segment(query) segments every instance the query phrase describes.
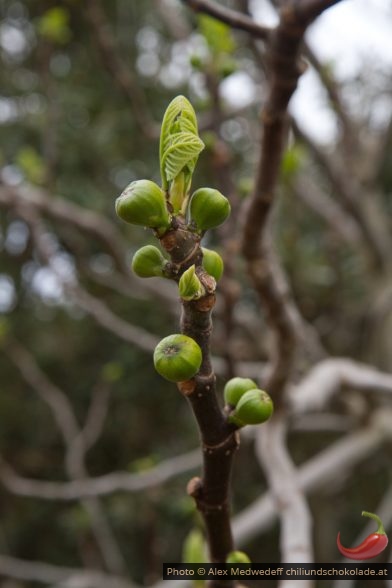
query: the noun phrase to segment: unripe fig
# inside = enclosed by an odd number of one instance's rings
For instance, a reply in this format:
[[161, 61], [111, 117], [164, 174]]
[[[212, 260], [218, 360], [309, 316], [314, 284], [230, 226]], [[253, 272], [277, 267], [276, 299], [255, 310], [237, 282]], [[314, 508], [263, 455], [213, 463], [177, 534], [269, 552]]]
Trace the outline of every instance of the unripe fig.
[[202, 360], [202, 351], [198, 344], [191, 338], [185, 335], [179, 334], [175, 334], [167, 337], [160, 341], [154, 351], [154, 364], [156, 369], [161, 376], [170, 381], [175, 382], [185, 381], [193, 377], [199, 371]]
[[257, 389], [257, 384], [252, 380], [248, 378], [234, 377], [227, 382], [224, 388], [224, 397], [225, 403], [233, 407], [235, 407], [242, 396], [248, 391], [253, 389]]
[[165, 228], [169, 226], [170, 218], [166, 205], [165, 194], [158, 185], [149, 180], [140, 180], [131, 182], [116, 201], [115, 207], [117, 215], [123, 220], [131, 224], [140, 225], [155, 228]]
[[137, 276], [145, 278], [152, 277], [162, 277], [164, 274], [164, 269], [167, 262], [166, 260], [158, 248], [152, 245], [148, 245], [139, 249], [134, 255], [132, 261], [132, 269]]
[[233, 413], [229, 417], [229, 421], [240, 427], [247, 425], [253, 425], [262, 423], [269, 419], [273, 412], [273, 403], [269, 395], [265, 391], [258, 389], [253, 389], [246, 392], [240, 399], [237, 404]]
[[194, 221], [198, 229], [202, 231], [218, 226], [224, 222], [229, 216], [231, 207], [228, 199], [217, 190], [209, 188], [201, 188], [193, 193], [190, 203], [190, 216], [192, 221]]
[[204, 268], [208, 274], [215, 278], [216, 281], [219, 281], [223, 273], [224, 269], [224, 264], [222, 259], [220, 255], [215, 251], [206, 248], [202, 248], [203, 256], [202, 264]]
[[200, 298], [205, 292], [204, 288], [202, 284], [197, 276], [195, 272], [195, 265], [191, 265], [182, 275], [179, 281], [179, 293], [182, 299], [187, 300], [192, 300]]
[[248, 555], [242, 551], [241, 551], [235, 550], [237, 551], [232, 551], [228, 554], [226, 559], [226, 563], [233, 564], [248, 564], [252, 563]]

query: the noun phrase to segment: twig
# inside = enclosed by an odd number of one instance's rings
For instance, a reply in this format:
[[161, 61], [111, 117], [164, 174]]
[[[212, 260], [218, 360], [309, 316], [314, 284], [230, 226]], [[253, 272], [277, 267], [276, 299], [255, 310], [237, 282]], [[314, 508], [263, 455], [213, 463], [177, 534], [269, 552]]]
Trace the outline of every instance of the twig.
[[120, 338], [145, 351], [150, 352], [154, 350], [159, 340], [158, 338], [144, 329], [131, 324], [114, 314], [105, 303], [101, 300], [93, 296], [79, 285], [69, 285], [64, 285], [68, 295], [70, 296], [74, 303], [95, 319], [98, 324], [117, 335]]
[[320, 165], [348, 213], [353, 217], [361, 231], [362, 237], [366, 245], [372, 261], [377, 269], [388, 269], [390, 265], [390, 252], [392, 245], [392, 241], [384, 219], [380, 220], [381, 215], [377, 212], [377, 227], [373, 224], [371, 216], [365, 212], [363, 207], [368, 198], [361, 184], [357, 181], [354, 173], [347, 173], [340, 162], [329, 157], [296, 122], [292, 120], [293, 131], [298, 139], [303, 142], [316, 162]]
[[274, 201], [281, 160], [286, 139], [288, 119], [287, 114], [287, 107], [303, 69], [299, 62], [303, 38], [306, 28], [319, 13], [335, 3], [335, 1], [307, 0], [300, 3], [288, 3], [282, 8], [279, 23], [270, 36], [267, 46], [266, 59], [268, 64], [269, 92], [262, 118], [263, 128], [261, 154], [254, 191], [246, 212], [242, 249], [248, 265], [248, 271], [254, 286], [266, 311], [268, 320], [276, 338], [275, 367], [267, 386], [274, 398], [277, 405], [281, 402], [282, 391], [290, 373], [295, 351], [296, 331], [271, 269], [271, 261], [265, 238], [266, 227]]
[[[277, 414], [260, 429], [256, 439], [256, 455], [266, 474], [271, 492], [274, 498], [281, 521], [281, 558], [283, 562], [300, 562], [311, 563], [314, 559], [311, 533], [312, 529], [312, 518], [303, 491], [299, 488], [297, 471], [289, 454], [286, 444], [286, 428], [285, 419], [282, 414]], [[293, 588], [292, 581], [282, 581], [279, 588]], [[313, 586], [313, 582], [302, 583], [309, 587]]]
[[[82, 450], [83, 445], [79, 447], [80, 451], [73, 454], [73, 442], [80, 434], [80, 429], [71, 405], [63, 391], [53, 384], [46, 375], [39, 367], [32, 355], [17, 342], [7, 337], [5, 348], [5, 352], [19, 370], [26, 383], [31, 386], [50, 408], [61, 432], [66, 446], [66, 464], [68, 473], [71, 478], [78, 479], [88, 477], [84, 462], [85, 454]], [[99, 503], [94, 497], [83, 500], [83, 504], [90, 516], [95, 536], [100, 547], [108, 568], [116, 573], [122, 572], [125, 568], [120, 554], [109, 526]]]
[[[190, 403], [199, 427], [203, 451], [203, 469], [202, 478], [193, 478], [188, 485], [188, 494], [193, 497], [205, 523], [211, 562], [225, 562], [227, 555], [234, 547], [230, 524], [229, 483], [233, 457], [239, 443], [237, 432], [227, 421], [219, 406], [215, 389], [215, 375], [212, 369], [210, 351], [210, 339], [212, 327], [211, 316], [215, 301], [215, 282], [201, 267], [202, 256], [200, 246], [200, 237], [189, 229], [181, 217], [177, 217], [175, 226], [160, 239], [162, 247], [169, 253], [173, 266], [178, 269], [172, 278], [177, 279], [190, 265], [195, 265], [206, 293], [198, 300], [182, 301], [181, 332], [189, 336], [197, 342], [202, 351], [202, 362], [199, 372], [190, 380], [178, 383], [178, 387]], [[220, 586], [220, 580], [211, 580], [211, 586]], [[232, 584], [229, 580], [226, 585]]]
[[[370, 457], [384, 442], [388, 442], [391, 438], [390, 421], [391, 415], [389, 411], [384, 418], [383, 414], [375, 414], [369, 426], [346, 436], [298, 467], [297, 476], [298, 489], [308, 494], [326, 488], [339, 476], [344, 476], [348, 477], [358, 464]], [[271, 492], [267, 491], [233, 518], [233, 532], [234, 538], [239, 547], [244, 546], [263, 533], [271, 528], [278, 515], [277, 505]], [[187, 581], [176, 581], [176, 588], [185, 588]], [[158, 582], [152, 588], [165, 588], [166, 582]]]
[[25, 205], [32, 207], [36, 210], [64, 223], [68, 223], [97, 238], [103, 243], [113, 258], [120, 271], [126, 274], [130, 271], [126, 263], [125, 246], [118, 231], [112, 223], [99, 213], [89, 210], [59, 197], [52, 198], [44, 190], [25, 185], [16, 187], [7, 186], [0, 183], [0, 206], [5, 206], [14, 208]]
[[361, 234], [361, 230], [356, 220], [342, 208], [340, 204], [327, 195], [317, 183], [308, 175], [303, 174], [293, 181], [291, 185], [291, 189], [297, 198], [301, 200], [316, 214], [325, 221], [329, 228], [343, 241], [353, 246], [359, 247], [362, 245]]
[[[343, 474], [348, 477], [357, 464], [365, 460], [374, 453], [379, 446], [391, 438], [391, 431], [387, 421], [392, 415], [388, 412], [385, 416], [383, 412], [374, 414], [369, 426], [346, 436], [298, 467], [297, 480], [299, 489], [307, 493], [311, 493], [328, 485], [339, 475]], [[233, 531], [236, 542], [240, 545], [247, 543], [271, 526], [278, 513], [272, 494], [267, 492], [236, 516], [233, 521]]]
[[182, 0], [185, 4], [196, 12], [201, 12], [219, 20], [227, 24], [233, 28], [245, 31], [249, 33], [256, 38], [264, 40], [268, 39], [271, 33], [271, 29], [257, 23], [250, 18], [236, 11], [224, 7], [208, 0]]
[[28, 582], [38, 582], [48, 584], [57, 584], [63, 588], [109, 588], [137, 588], [134, 584], [122, 578], [102, 573], [98, 571], [56, 566], [43, 562], [33, 562], [0, 554], [0, 575]]
[[347, 157], [351, 157], [351, 151], [355, 148], [357, 137], [355, 131], [354, 124], [350, 117], [343, 101], [338, 83], [330, 70], [330, 68], [321, 63], [316, 54], [309, 44], [305, 42], [304, 55], [317, 73], [322, 84], [327, 92], [330, 103], [338, 118], [343, 132], [343, 139]]
[[100, 437], [103, 430], [108, 411], [111, 390], [108, 384], [99, 382], [93, 391], [93, 394], [88, 411], [83, 429], [81, 431], [81, 435], [83, 439], [85, 450], [91, 449], [96, 442]]
[[2, 484], [10, 492], [16, 495], [47, 500], [53, 500], [70, 501], [84, 498], [110, 495], [117, 492], [124, 492], [131, 493], [138, 492], [162, 485], [174, 478], [197, 468], [202, 462], [201, 451], [198, 449], [163, 461], [156, 466], [147, 471], [135, 474], [124, 472], [115, 472], [94, 478], [75, 480], [68, 482], [53, 482], [29, 479], [19, 476], [2, 458], [0, 462], [0, 479]]
[[365, 364], [344, 358], [325, 359], [318, 364], [296, 385], [290, 389], [290, 401], [292, 408], [295, 412], [318, 411], [323, 409], [337, 392], [343, 387], [349, 387], [366, 392], [378, 391], [392, 394], [392, 375], [385, 373]]
[[129, 101], [132, 107], [136, 122], [142, 133], [149, 139], [158, 137], [158, 130], [157, 126], [151, 118], [146, 108], [146, 100], [139, 83], [134, 78], [129, 67], [123, 59], [116, 46], [116, 42], [109, 29], [107, 19], [99, 0], [87, 0], [85, 14], [93, 33], [93, 39], [96, 43], [101, 54], [103, 63], [115, 84]]

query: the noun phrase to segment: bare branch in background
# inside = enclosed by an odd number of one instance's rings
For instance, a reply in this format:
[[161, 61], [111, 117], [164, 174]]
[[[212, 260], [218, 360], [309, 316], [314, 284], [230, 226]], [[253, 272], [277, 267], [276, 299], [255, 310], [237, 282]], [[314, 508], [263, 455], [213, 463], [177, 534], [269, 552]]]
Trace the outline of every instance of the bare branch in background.
[[0, 555], [0, 575], [28, 582], [38, 582], [46, 584], [55, 584], [60, 588], [109, 588], [136, 588], [135, 584], [121, 578], [92, 570], [69, 568], [57, 566], [42, 562], [34, 562], [12, 557], [5, 555]]
[[136, 474], [132, 474], [125, 472], [115, 472], [94, 478], [76, 480], [69, 482], [49, 482], [24, 478], [18, 475], [3, 459], [0, 463], [0, 481], [11, 493], [22, 496], [39, 498], [45, 500], [53, 500], [70, 501], [89, 497], [109, 495], [118, 492], [126, 492], [131, 493], [145, 490], [159, 486], [169, 481], [173, 478], [184, 474], [197, 468], [201, 463], [201, 453], [199, 449], [165, 460], [147, 471]]
[[146, 100], [139, 83], [134, 77], [129, 66], [124, 60], [116, 44], [115, 39], [110, 30], [108, 21], [106, 17], [102, 6], [99, 0], [87, 0], [85, 14], [93, 33], [93, 40], [96, 42], [104, 64], [114, 83], [129, 101], [132, 108], [135, 119], [141, 132], [149, 138], [157, 138], [159, 131], [157, 126], [152, 119], [146, 107]]
[[345, 358], [334, 358], [324, 360], [318, 364], [295, 386], [290, 390], [290, 400], [292, 408], [295, 412], [302, 412], [316, 410], [322, 410], [336, 393], [343, 387], [349, 387], [359, 391], [392, 393], [392, 375], [380, 371], [370, 366]]
[[119, 269], [122, 273], [129, 274], [129, 269], [126, 263], [126, 248], [118, 230], [107, 218], [100, 214], [59, 197], [52, 197], [43, 190], [23, 185], [16, 187], [0, 184], [0, 205], [14, 208], [26, 206], [30, 207], [61, 222], [68, 223], [75, 226], [85, 233], [89, 234], [100, 240], [111, 255]]
[[340, 239], [353, 246], [362, 247], [361, 234], [361, 230], [356, 220], [343, 209], [340, 204], [327, 195], [317, 183], [308, 175], [303, 174], [292, 183], [291, 188], [297, 198], [304, 202], [315, 214], [319, 215], [334, 232], [338, 235]]
[[[392, 246], [392, 241], [387, 223], [378, 209], [378, 202], [370, 202], [369, 194], [365, 191], [353, 172], [348, 173], [339, 160], [330, 156], [293, 120], [293, 129], [297, 139], [305, 144], [314, 160], [320, 165], [336, 194], [341, 200], [342, 204], [357, 223], [361, 230], [363, 240], [367, 247], [372, 260], [376, 267], [386, 269], [390, 268], [390, 253]], [[371, 206], [373, 214], [368, 214], [367, 209]], [[374, 201], [374, 194], [371, 199]]]
[[[280, 549], [282, 561], [296, 563], [301, 562], [310, 563], [314, 561], [312, 538], [312, 517], [303, 491], [299, 486], [297, 469], [293, 463], [286, 446], [286, 426], [282, 415], [277, 414], [259, 430], [256, 440], [256, 454], [269, 482], [269, 487], [276, 505], [281, 523]], [[280, 588], [294, 588], [294, 580], [281, 580], [279, 584]], [[313, 580], [303, 581], [302, 585], [310, 588], [315, 585]]]
[[[22, 345], [11, 339], [6, 341], [5, 352], [17, 368], [28, 386], [31, 386], [50, 408], [61, 433], [66, 446], [66, 469], [71, 479], [82, 479], [88, 476], [84, 461], [85, 457], [84, 444], [80, 443], [78, 454], [73, 451], [74, 441], [80, 434], [80, 429], [72, 407], [65, 393], [52, 383], [36, 362], [34, 358]], [[82, 503], [90, 517], [93, 530], [108, 569], [116, 573], [122, 573], [125, 569], [125, 565], [100, 504], [96, 498], [84, 499]]]
[[196, 12], [200, 12], [208, 15], [227, 24], [233, 28], [245, 31], [249, 33], [253, 36], [260, 39], [267, 40], [271, 32], [270, 28], [260, 25], [250, 18], [236, 11], [224, 7], [214, 2], [207, 0], [183, 0], [184, 3], [190, 8]]
[[146, 330], [131, 324], [114, 314], [102, 300], [93, 296], [85, 290], [79, 285], [64, 285], [67, 293], [75, 304], [81, 308], [95, 319], [97, 323], [123, 340], [145, 351], [150, 352], [154, 350], [159, 340], [160, 339], [146, 331]]
[[280, 403], [283, 389], [291, 371], [296, 345], [296, 328], [291, 319], [271, 269], [271, 259], [265, 238], [267, 225], [275, 198], [281, 161], [287, 135], [288, 123], [287, 107], [303, 69], [299, 61], [302, 48], [303, 36], [308, 25], [317, 15], [336, 2], [309, 1], [296, 5], [288, 4], [282, 7], [279, 24], [271, 35], [267, 46], [266, 57], [268, 66], [267, 75], [270, 84], [267, 101], [262, 116], [263, 128], [260, 159], [253, 193], [246, 211], [244, 228], [242, 249], [248, 265], [248, 271], [255, 289], [266, 311], [268, 321], [276, 337], [274, 368], [267, 385], [277, 405]]
[[[386, 411], [374, 414], [369, 426], [344, 437], [298, 467], [297, 480], [299, 489], [309, 494], [332, 485], [338, 476], [343, 480], [349, 477], [356, 465], [366, 460], [385, 442], [390, 441], [392, 429], [390, 425], [392, 415]], [[242, 546], [269, 528], [274, 521], [278, 513], [272, 494], [267, 492], [235, 517], [233, 523], [233, 529], [235, 540]]]
[[346, 156], [350, 157], [352, 151], [355, 147], [358, 140], [354, 122], [349, 115], [341, 94], [341, 90], [337, 81], [334, 77], [331, 68], [321, 63], [315, 52], [308, 43], [305, 43], [304, 51], [304, 55], [317, 73], [322, 84], [327, 92], [330, 103], [337, 116], [339, 122], [343, 133], [343, 140], [346, 152]]

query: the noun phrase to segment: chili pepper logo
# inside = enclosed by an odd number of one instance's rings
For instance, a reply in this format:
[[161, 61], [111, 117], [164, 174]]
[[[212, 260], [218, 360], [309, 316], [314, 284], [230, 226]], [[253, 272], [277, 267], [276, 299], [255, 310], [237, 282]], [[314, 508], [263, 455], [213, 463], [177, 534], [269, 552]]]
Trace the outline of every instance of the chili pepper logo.
[[345, 548], [340, 541], [340, 532], [338, 533], [337, 540], [337, 546], [341, 554], [349, 559], [360, 560], [364, 560], [371, 559], [377, 556], [385, 549], [388, 544], [388, 538], [380, 518], [376, 515], [369, 512], [363, 511], [361, 515], [374, 519], [378, 525], [377, 531], [367, 536], [361, 544], [353, 548]]

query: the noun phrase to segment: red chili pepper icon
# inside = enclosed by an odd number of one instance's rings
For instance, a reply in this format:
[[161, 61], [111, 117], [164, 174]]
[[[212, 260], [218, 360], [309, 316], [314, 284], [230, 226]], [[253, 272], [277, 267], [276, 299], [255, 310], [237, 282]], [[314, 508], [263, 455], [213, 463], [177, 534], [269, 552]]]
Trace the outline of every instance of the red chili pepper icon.
[[359, 545], [353, 548], [345, 548], [340, 541], [340, 532], [338, 533], [337, 540], [337, 545], [339, 550], [342, 555], [350, 559], [359, 560], [365, 560], [374, 558], [382, 552], [386, 547], [388, 543], [388, 538], [380, 518], [375, 514], [363, 511], [361, 516], [366, 516], [374, 519], [378, 523], [378, 528], [376, 532], [371, 534]]

